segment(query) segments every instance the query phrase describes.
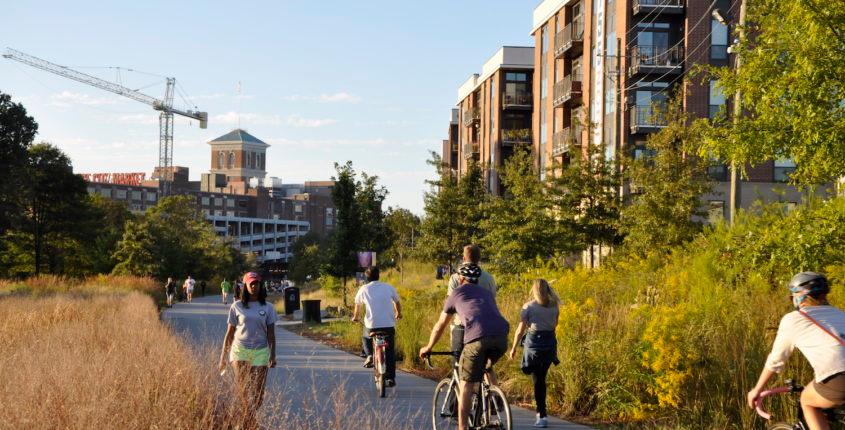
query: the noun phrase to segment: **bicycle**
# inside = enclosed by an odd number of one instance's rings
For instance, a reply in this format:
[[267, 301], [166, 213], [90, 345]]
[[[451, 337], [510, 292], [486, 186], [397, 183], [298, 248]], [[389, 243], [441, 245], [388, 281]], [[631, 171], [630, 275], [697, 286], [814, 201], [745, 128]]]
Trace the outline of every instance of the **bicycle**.
[[[755, 403], [756, 412], [763, 418], [767, 420], [771, 420], [771, 415], [763, 409], [762, 404], [764, 398], [774, 395], [785, 393], [797, 394], [800, 395], [804, 388], [803, 386], [796, 384], [794, 380], [788, 379], [785, 386], [772, 389], [761, 392], [759, 397]], [[804, 418], [803, 411], [799, 400], [796, 404], [797, 413], [796, 414], [798, 421], [794, 423], [782, 422], [778, 422], [767, 427], [768, 430], [807, 430], [808, 426]], [[837, 408], [827, 409], [823, 411], [830, 423], [837, 423], [845, 426], [845, 410], [838, 406]]]
[[387, 337], [387, 332], [379, 330], [374, 330], [369, 333], [372, 339], [374, 347], [373, 356], [374, 379], [378, 395], [382, 398], [386, 397], [386, 379], [385, 377], [387, 365], [386, 361], [385, 352], [388, 346]]
[[[485, 373], [480, 390], [476, 390], [468, 416], [468, 428], [473, 429], [487, 429], [492, 428], [509, 430], [513, 428], [511, 410], [504, 393], [500, 388], [489, 383], [488, 373]], [[431, 357], [435, 355], [455, 357], [451, 377], [442, 379], [436, 386], [432, 403], [432, 424], [434, 430], [439, 430], [457, 428], [458, 423], [459, 369], [458, 359], [461, 353], [451, 352], [430, 352], [426, 357], [426, 361], [429, 368], [434, 368], [431, 363]]]

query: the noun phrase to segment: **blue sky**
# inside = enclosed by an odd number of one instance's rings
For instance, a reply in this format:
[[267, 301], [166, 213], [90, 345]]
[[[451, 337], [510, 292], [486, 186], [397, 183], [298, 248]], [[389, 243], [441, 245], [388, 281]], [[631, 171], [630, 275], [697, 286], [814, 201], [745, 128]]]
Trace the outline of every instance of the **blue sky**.
[[[160, 1], [147, 0], [142, 2], [17, 2], [0, 16], [0, 48], [10, 47], [109, 80], [117, 80], [158, 98], [164, 94], [163, 80], [156, 76], [116, 71], [105, 66], [117, 66], [174, 77], [198, 108], [209, 112], [210, 124], [206, 131], [185, 119], [176, 119], [174, 165], [189, 166], [193, 181], [210, 168], [208, 141], [236, 127], [240, 115], [241, 127], [270, 144], [267, 173], [289, 182], [328, 179], [334, 172], [333, 163], [352, 160], [356, 168], [378, 176], [390, 192], [387, 204], [422, 212], [422, 194], [433, 171], [425, 162], [431, 149], [439, 152], [459, 85], [502, 45], [532, 45], [529, 31], [535, 0], [349, 1], [298, 0], [250, 2]], [[0, 89], [24, 104], [40, 125], [38, 139], [55, 143], [72, 157], [76, 172], [150, 172], [157, 163], [158, 114], [146, 105], [0, 58]], [[238, 81], [243, 82], [240, 103], [236, 91]]]

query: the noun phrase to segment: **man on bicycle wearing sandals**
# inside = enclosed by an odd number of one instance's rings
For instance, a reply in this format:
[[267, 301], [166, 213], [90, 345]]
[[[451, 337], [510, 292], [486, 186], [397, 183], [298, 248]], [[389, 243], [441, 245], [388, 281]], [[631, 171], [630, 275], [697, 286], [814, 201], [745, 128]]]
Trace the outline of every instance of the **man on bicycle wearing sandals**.
[[814, 378], [803, 390], [800, 400], [805, 419], [811, 430], [828, 429], [830, 425], [821, 410], [845, 404], [845, 331], [845, 313], [829, 304], [826, 297], [830, 290], [827, 279], [824, 275], [813, 272], [803, 272], [794, 276], [788, 285], [795, 310], [785, 315], [781, 320], [773, 346], [756, 385], [747, 395], [748, 406], [753, 409], [757, 400], [771, 378], [782, 370], [794, 348], [798, 348], [807, 359], [814, 371]]
[[365, 272], [365, 277], [368, 283], [362, 286], [358, 291], [354, 300], [355, 304], [351, 321], [357, 321], [361, 305], [366, 306], [366, 313], [364, 317], [364, 328], [362, 338], [363, 348], [367, 356], [363, 366], [369, 368], [373, 367], [373, 355], [374, 351], [372, 339], [370, 335], [370, 331], [381, 331], [386, 332], [387, 348], [385, 352], [386, 369], [385, 376], [386, 386], [391, 387], [395, 386], [395, 326], [396, 320], [401, 318], [401, 308], [399, 295], [392, 285], [379, 281], [380, 273], [378, 267], [369, 267]]
[[485, 372], [489, 372], [491, 384], [495, 384], [495, 376], [492, 371], [492, 366], [506, 353], [509, 324], [501, 315], [492, 292], [478, 285], [482, 270], [475, 264], [464, 264], [459, 268], [460, 284], [447, 298], [442, 312], [438, 321], [433, 328], [427, 345], [420, 349], [419, 356], [425, 358], [440, 338], [456, 313], [464, 325], [463, 350], [460, 357], [460, 387], [458, 426], [460, 430], [466, 429], [472, 397], [477, 384], [481, 382]]

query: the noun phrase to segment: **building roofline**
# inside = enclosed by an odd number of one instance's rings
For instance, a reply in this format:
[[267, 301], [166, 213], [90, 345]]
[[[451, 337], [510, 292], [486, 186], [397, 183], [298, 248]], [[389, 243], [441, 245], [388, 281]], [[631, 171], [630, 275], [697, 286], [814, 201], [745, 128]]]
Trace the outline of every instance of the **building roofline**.
[[[497, 71], [503, 69], [518, 69], [533, 70], [534, 66], [534, 46], [519, 46], [505, 45], [498, 48], [493, 55], [488, 58], [483, 65], [481, 74], [474, 74], [458, 88], [458, 105], [488, 79]], [[518, 62], [520, 54], [526, 55], [522, 62]], [[471, 88], [468, 86], [472, 82]]]
[[533, 35], [555, 14], [563, 7], [575, 1], [576, 0], [543, 0], [534, 8], [533, 15], [532, 29], [529, 34]]

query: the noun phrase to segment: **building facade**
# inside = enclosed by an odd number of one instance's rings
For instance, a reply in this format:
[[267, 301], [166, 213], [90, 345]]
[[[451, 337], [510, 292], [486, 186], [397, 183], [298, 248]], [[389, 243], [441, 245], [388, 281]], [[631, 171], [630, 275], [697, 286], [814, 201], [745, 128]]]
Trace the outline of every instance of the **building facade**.
[[519, 145], [531, 146], [532, 137], [532, 111], [534, 99], [532, 95], [534, 48], [503, 46], [483, 65], [481, 74], [474, 74], [458, 89], [457, 151], [457, 160], [453, 159], [452, 144], [452, 126], [450, 122], [450, 142], [448, 155], [444, 144], [444, 158], [456, 163], [455, 169], [461, 176], [474, 160], [483, 170], [486, 187], [492, 194], [499, 195], [504, 191], [497, 171]]

